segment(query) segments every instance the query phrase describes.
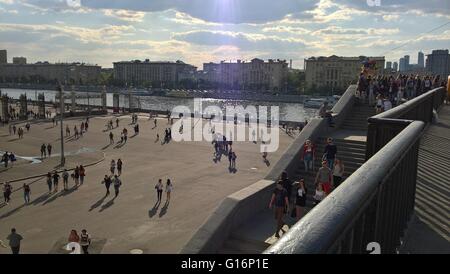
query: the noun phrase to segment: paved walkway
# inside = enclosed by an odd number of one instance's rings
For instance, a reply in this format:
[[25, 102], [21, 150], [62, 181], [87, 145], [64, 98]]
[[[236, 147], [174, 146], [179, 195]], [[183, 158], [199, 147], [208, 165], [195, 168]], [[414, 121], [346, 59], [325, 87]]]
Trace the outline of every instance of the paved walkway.
[[[32, 179], [25, 182], [32, 183], [31, 205], [23, 206], [22, 190], [14, 192], [10, 205], [0, 205], [0, 238], [4, 241], [11, 227], [15, 227], [24, 238], [22, 249], [24, 253], [60, 253], [61, 239], [67, 238], [71, 229], [81, 230], [85, 227], [99, 244], [94, 250], [105, 253], [127, 253], [133, 249], [140, 249], [147, 253], [177, 253], [222, 200], [227, 196], [263, 178], [270, 169], [262, 160], [259, 145], [251, 142], [235, 142], [232, 147], [237, 154], [237, 173], [229, 172], [227, 159], [224, 155], [218, 163], [213, 161], [213, 148], [210, 142], [173, 142], [163, 145], [156, 138], [156, 133], [163, 137], [168, 119], [158, 119], [158, 127], [153, 129], [153, 120], [149, 121], [147, 114], [139, 119], [140, 135], [130, 138], [124, 146], [109, 145], [108, 132], [104, 132], [105, 126], [110, 117], [91, 118], [88, 134], [77, 140], [72, 138], [65, 139], [65, 152], [85, 151], [68, 157], [69, 165], [75, 165], [98, 159], [104, 156], [106, 160], [87, 168], [86, 184], [79, 188], [73, 188], [69, 191], [48, 195], [45, 179]], [[30, 133], [25, 133], [25, 137], [20, 140], [8, 135], [8, 127], [0, 127], [0, 151], [8, 150], [22, 156], [38, 156], [40, 145], [44, 142], [53, 144], [53, 155], [59, 154], [59, 127], [53, 127], [51, 123], [32, 124]], [[30, 174], [47, 172], [58, 164], [59, 156], [44, 160], [41, 164], [23, 163], [7, 170], [0, 171], [1, 181], [16, 179]], [[122, 158], [124, 165], [122, 177], [123, 185], [118, 198], [104, 197], [105, 190], [101, 182], [104, 175], [109, 173], [110, 160]], [[174, 191], [169, 205], [164, 208], [165, 196], [161, 206], [155, 208], [156, 196], [154, 187], [159, 177], [165, 181], [169, 177], [174, 183]], [[294, 138], [280, 130], [280, 146], [277, 152], [269, 154], [270, 165], [274, 165]], [[116, 141], [119, 136], [119, 130], [126, 126], [131, 137], [133, 132], [129, 117], [121, 117], [119, 129], [113, 129]], [[81, 119], [67, 121], [72, 131], [75, 123], [79, 126]], [[15, 190], [19, 189], [24, 182], [12, 183]], [[9, 253], [8, 249], [0, 249], [0, 253]], [[74, 184], [70, 180], [70, 188]]]
[[417, 253], [421, 254], [426, 253], [450, 253], [450, 147], [450, 106], [444, 106], [439, 113], [439, 118], [437, 123], [431, 125], [423, 136], [419, 152], [418, 174], [416, 191], [415, 214], [407, 232], [404, 245], [399, 252], [404, 253]]

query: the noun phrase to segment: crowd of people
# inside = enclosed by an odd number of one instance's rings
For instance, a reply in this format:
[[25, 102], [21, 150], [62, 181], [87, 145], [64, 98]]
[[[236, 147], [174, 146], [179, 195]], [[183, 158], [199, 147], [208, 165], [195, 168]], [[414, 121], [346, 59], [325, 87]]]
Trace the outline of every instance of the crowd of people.
[[[306, 182], [303, 177], [297, 182], [292, 182], [289, 178], [285, 170], [277, 182], [269, 203], [269, 208], [274, 209], [277, 226], [275, 236], [279, 237], [285, 223], [284, 216], [290, 212], [290, 216], [298, 220], [302, 217], [302, 213], [306, 204], [308, 191]], [[332, 138], [327, 138], [327, 142], [324, 150], [324, 154], [320, 155], [321, 167], [318, 169], [314, 178], [314, 185], [313, 206], [319, 203], [335, 189], [339, 186], [343, 179], [345, 170], [343, 161], [336, 157], [338, 151], [337, 147], [334, 143]], [[314, 174], [314, 162], [316, 158], [316, 150], [315, 146], [311, 140], [307, 140], [303, 146], [303, 150], [301, 154], [301, 159], [304, 163], [305, 174]], [[294, 189], [296, 195], [292, 195]]]
[[406, 100], [410, 100], [427, 92], [435, 88], [447, 86], [446, 79], [441, 79], [440, 75], [432, 76], [406, 75], [398, 74], [397, 76], [393, 75], [385, 75], [367, 76], [363, 73], [361, 73], [357, 85], [357, 99], [362, 103], [367, 103], [371, 106], [376, 107], [377, 113], [388, 110]]

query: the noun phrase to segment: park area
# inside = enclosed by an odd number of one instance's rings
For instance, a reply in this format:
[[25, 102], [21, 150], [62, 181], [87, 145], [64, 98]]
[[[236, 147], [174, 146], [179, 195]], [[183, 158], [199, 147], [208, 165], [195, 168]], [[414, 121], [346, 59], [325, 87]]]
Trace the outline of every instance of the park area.
[[[84, 118], [71, 118], [64, 121], [64, 130], [67, 124], [72, 134], [64, 138], [64, 146], [67, 170], [79, 165], [85, 166], [86, 176], [83, 186], [75, 187], [73, 180], [69, 177], [69, 190], [63, 191], [61, 178], [58, 192], [49, 193], [45, 177], [35, 177], [56, 170], [60, 170], [60, 127], [49, 120], [32, 123], [29, 133], [25, 130], [24, 137], [19, 139], [17, 135], [10, 135], [8, 125], [0, 127], [0, 151], [14, 152], [17, 160], [6, 168], [2, 165], [0, 169], [0, 183], [11, 181], [13, 191], [10, 204], [0, 203], [0, 238], [3, 242], [13, 226], [24, 238], [21, 244], [21, 253], [68, 253], [63, 249], [72, 229], [79, 231], [86, 229], [92, 238], [91, 253], [130, 253], [133, 249], [148, 253], [177, 253], [225, 197], [264, 178], [298, 133], [288, 135], [284, 130], [279, 131], [279, 147], [277, 151], [268, 155], [268, 161], [264, 163], [260, 150], [260, 141], [233, 142], [233, 150], [237, 155], [235, 170], [229, 169], [228, 158], [225, 154], [220, 160], [214, 157], [214, 146], [208, 141], [162, 143], [165, 129], [170, 126], [166, 117], [157, 117], [157, 127], [147, 114], [140, 114], [138, 118], [139, 134], [134, 135], [130, 115], [115, 116], [109, 115], [90, 117], [88, 131], [78, 138], [73, 137], [74, 126], [79, 127]], [[120, 193], [116, 199], [113, 190], [110, 196], [105, 196], [105, 187], [102, 183], [103, 177], [110, 174], [110, 162], [120, 158], [123, 163]], [[156, 184], [161, 177], [164, 183], [169, 179], [174, 183], [170, 204], [165, 203], [166, 197], [164, 192], [161, 204], [157, 206]], [[41, 144], [52, 144], [52, 155], [40, 161]], [[24, 204], [22, 185], [28, 183], [31, 189], [31, 200], [29, 204]], [[123, 128], [128, 128], [128, 142], [118, 143]], [[111, 119], [115, 128], [108, 130], [105, 126]], [[109, 135], [112, 131], [115, 143], [110, 144]], [[9, 249], [0, 249], [0, 253], [10, 253]], [[116, 117], [121, 121], [116, 128]]]

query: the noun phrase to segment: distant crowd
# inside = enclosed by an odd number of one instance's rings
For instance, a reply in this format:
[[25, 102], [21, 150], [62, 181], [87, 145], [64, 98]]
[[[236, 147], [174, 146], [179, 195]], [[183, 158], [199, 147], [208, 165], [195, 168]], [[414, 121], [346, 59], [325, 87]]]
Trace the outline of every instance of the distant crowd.
[[406, 100], [410, 100], [427, 92], [435, 88], [441, 87], [445, 87], [447, 83], [446, 79], [442, 79], [439, 75], [434, 76], [404, 75], [400, 74], [396, 76], [392, 75], [387, 75], [367, 76], [361, 73], [358, 82], [356, 96], [363, 103], [367, 103], [371, 106], [375, 106], [377, 110], [377, 113], [388, 110]]

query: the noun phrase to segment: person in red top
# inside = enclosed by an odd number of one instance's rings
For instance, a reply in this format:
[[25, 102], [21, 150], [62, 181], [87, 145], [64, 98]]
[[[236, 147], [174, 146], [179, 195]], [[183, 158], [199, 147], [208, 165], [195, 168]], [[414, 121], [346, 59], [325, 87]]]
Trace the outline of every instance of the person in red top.
[[304, 162], [305, 168], [305, 173], [308, 173], [308, 169], [312, 171], [313, 171], [315, 154], [315, 147], [313, 143], [309, 140], [307, 140], [304, 145], [303, 148], [303, 152], [301, 158]]

